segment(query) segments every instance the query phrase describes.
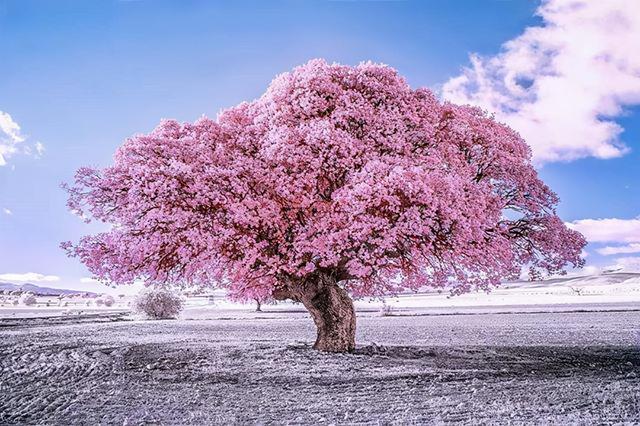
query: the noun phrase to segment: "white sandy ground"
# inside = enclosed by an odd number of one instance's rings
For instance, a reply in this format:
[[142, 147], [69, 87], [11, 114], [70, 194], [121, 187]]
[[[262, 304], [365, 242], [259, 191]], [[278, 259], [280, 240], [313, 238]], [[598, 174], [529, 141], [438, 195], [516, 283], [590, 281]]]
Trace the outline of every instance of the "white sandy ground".
[[469, 424], [488, 423], [587, 424], [640, 422], [640, 311], [604, 312], [402, 316], [381, 317], [367, 312], [358, 317], [358, 348], [355, 354], [321, 354], [309, 348], [315, 334], [311, 320], [303, 314], [279, 311], [255, 313], [234, 310], [214, 319], [162, 321], [125, 321], [116, 315], [7, 319], [0, 323], [0, 424], [417, 424], [459, 422]]
[[252, 307], [229, 304], [219, 299], [191, 298], [180, 320], [144, 321], [128, 313], [126, 298], [112, 308], [91, 308], [81, 305], [65, 308], [40, 306], [33, 308], [0, 308], [0, 413], [0, 424], [196, 424], [434, 424], [449, 423], [478, 424], [640, 424], [640, 286], [636, 278], [619, 277], [579, 280], [580, 294], [568, 287], [567, 280], [538, 287], [509, 284], [491, 294], [473, 294], [451, 299], [436, 293], [387, 299], [386, 303], [393, 306], [393, 316], [380, 317], [380, 301], [358, 301], [358, 347], [355, 354], [323, 354], [310, 349], [315, 333], [312, 321], [300, 306], [291, 304], [267, 305], [264, 312], [253, 312]]
[[[210, 309], [209, 319], [186, 319], [171, 321], [125, 321], [128, 317], [112, 313], [44, 318], [9, 318], [0, 322], [0, 424], [329, 424], [496, 423], [581, 424], [640, 422], [640, 315], [639, 311], [506, 314], [432, 314], [413, 309], [410, 316], [380, 317], [368, 311], [358, 314], [358, 348], [355, 354], [321, 354], [309, 348], [315, 334], [310, 318], [304, 313], [279, 310], [262, 312]], [[205, 308], [190, 310], [205, 318]]]

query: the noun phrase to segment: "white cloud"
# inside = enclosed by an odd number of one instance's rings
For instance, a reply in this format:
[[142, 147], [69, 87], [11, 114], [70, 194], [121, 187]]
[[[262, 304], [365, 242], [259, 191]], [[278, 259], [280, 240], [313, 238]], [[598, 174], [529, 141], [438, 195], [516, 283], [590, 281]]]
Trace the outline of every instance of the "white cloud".
[[594, 275], [602, 272], [600, 268], [596, 266], [592, 265], [588, 265], [580, 269], [576, 270], [573, 271], [566, 275], [582, 276], [580, 275]]
[[640, 243], [632, 243], [627, 245], [617, 246], [608, 246], [601, 248], [596, 251], [602, 255], [628, 254], [636, 253], [640, 253]]
[[60, 277], [53, 275], [45, 275], [37, 273], [30, 272], [21, 274], [17, 273], [10, 273], [0, 274], [0, 280], [3, 280], [13, 282], [55, 282], [60, 280]]
[[13, 215], [12, 209], [11, 211], [10, 209], [5, 207], [4, 209], [3, 207], [3, 213], [6, 215]]
[[624, 114], [623, 106], [640, 104], [640, 50], [637, 46], [640, 39], [640, 1], [626, 0], [545, 0], [537, 12], [543, 20], [542, 26], [527, 27], [521, 35], [505, 43], [501, 53], [491, 57], [471, 56], [471, 67], [464, 69], [462, 74], [449, 80], [443, 87], [443, 97], [454, 102], [475, 104], [495, 113], [497, 118], [515, 128], [532, 147], [535, 162], [565, 161], [584, 157], [611, 158], [623, 155], [629, 149], [618, 139], [623, 129], [611, 119]]
[[568, 222], [566, 226], [583, 234], [589, 243], [595, 243], [640, 243], [640, 218], [630, 219], [605, 218], [603, 219], [585, 219]]
[[627, 272], [640, 272], [640, 257], [622, 257], [615, 259], [615, 265], [612, 265], [610, 269], [615, 270], [621, 270]]
[[36, 154], [36, 158], [41, 158], [46, 149], [45, 150], [45, 146], [40, 142], [36, 142], [35, 146]]
[[[10, 114], [0, 111], [0, 166], [5, 166], [9, 158], [15, 154], [20, 153], [37, 158], [37, 159], [42, 157], [46, 149], [43, 143], [37, 142], [32, 145], [23, 143], [27, 139], [21, 132], [21, 128], [13, 119]], [[14, 170], [15, 166], [11, 164], [11, 169]]]
[[80, 279], [81, 284], [82, 283], [98, 283], [99, 281], [89, 277], [84, 277]]
[[6, 165], [6, 160], [18, 151], [18, 145], [24, 141], [25, 137], [21, 135], [20, 127], [12, 118], [8, 113], [0, 111], [0, 166]]
[[[585, 219], [567, 223], [568, 227], [577, 231], [583, 234], [589, 243], [614, 243], [617, 245], [609, 245], [596, 249], [599, 254], [607, 256], [611, 255], [640, 253], [640, 217], [633, 219], [619, 219], [615, 218], [595, 219]], [[615, 269], [615, 265], [610, 267]]]

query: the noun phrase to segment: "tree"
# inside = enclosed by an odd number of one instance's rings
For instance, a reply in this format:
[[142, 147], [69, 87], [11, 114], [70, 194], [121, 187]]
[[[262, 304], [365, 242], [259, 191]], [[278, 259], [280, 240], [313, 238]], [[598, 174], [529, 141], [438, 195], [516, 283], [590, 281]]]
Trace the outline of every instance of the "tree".
[[183, 307], [182, 298], [177, 294], [166, 288], [149, 288], [141, 291], [135, 298], [133, 308], [135, 312], [141, 313], [152, 319], [169, 319], [174, 318], [182, 311]]
[[455, 294], [491, 287], [519, 275], [523, 266], [528, 267], [532, 278], [563, 271], [566, 265], [583, 266], [580, 253], [585, 241], [581, 234], [568, 229], [554, 211], [559, 198], [540, 180], [531, 162], [530, 149], [517, 133], [477, 108], [439, 102], [429, 89], [413, 89], [390, 67], [369, 63], [351, 67], [314, 60], [276, 78], [261, 98], [226, 110], [215, 121], [204, 117], [192, 124], [165, 120], [151, 133], [132, 136], [118, 149], [112, 166], [102, 169], [80, 168], [69, 190], [69, 208], [79, 215], [114, 225], [109, 231], [62, 244], [70, 256], [78, 256], [94, 275], [117, 285], [143, 278], [148, 284], [213, 285], [241, 291], [260, 288], [279, 300], [290, 299], [305, 304], [317, 327], [316, 349], [339, 352], [355, 349], [355, 315], [351, 296], [380, 295], [431, 286], [449, 288]]
[[104, 305], [104, 306], [108, 307], [112, 307], [114, 305], [115, 301], [115, 300], [112, 296], [108, 295], [105, 294], [100, 297], [100, 299]]
[[244, 288], [235, 286], [227, 295], [230, 300], [241, 303], [246, 303], [255, 302], [256, 306], [256, 312], [262, 312], [261, 308], [263, 304], [273, 302], [272, 291], [269, 287], [256, 287]]
[[37, 304], [37, 299], [35, 295], [33, 293], [29, 292], [25, 292], [20, 295], [19, 299], [19, 303], [20, 305], [29, 306], [33, 306]]

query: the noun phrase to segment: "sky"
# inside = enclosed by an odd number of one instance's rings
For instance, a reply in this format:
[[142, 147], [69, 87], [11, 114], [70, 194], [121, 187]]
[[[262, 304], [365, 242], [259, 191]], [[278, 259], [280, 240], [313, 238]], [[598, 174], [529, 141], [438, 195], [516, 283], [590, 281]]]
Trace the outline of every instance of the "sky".
[[102, 289], [78, 260], [66, 258], [58, 243], [103, 229], [99, 224], [86, 224], [66, 210], [66, 194], [60, 188], [80, 166], [108, 166], [117, 147], [131, 134], [150, 131], [164, 117], [190, 122], [204, 115], [214, 118], [221, 110], [261, 96], [273, 77], [313, 58], [353, 65], [369, 60], [394, 66], [413, 87], [429, 87], [443, 99], [482, 106], [521, 133], [533, 149], [535, 164], [543, 180], [560, 196], [559, 214], [569, 226], [582, 232], [590, 242], [585, 251], [587, 274], [609, 269], [640, 270], [640, 48], [640, 2], [626, 0], [601, 2], [582, 0], [489, 0], [423, 1], [419, 0], [194, 1], [60, 1], [0, 0], [0, 280], [95, 291]]

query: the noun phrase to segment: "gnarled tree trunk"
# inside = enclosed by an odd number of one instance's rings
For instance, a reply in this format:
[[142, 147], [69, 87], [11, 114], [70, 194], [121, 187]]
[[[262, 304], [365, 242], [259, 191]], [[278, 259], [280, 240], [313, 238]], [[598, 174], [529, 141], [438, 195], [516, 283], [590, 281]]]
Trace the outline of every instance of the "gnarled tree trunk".
[[329, 352], [352, 352], [355, 348], [355, 341], [356, 319], [353, 303], [347, 292], [337, 284], [336, 280], [332, 275], [318, 272], [306, 277], [302, 280], [287, 280], [273, 293], [273, 297], [278, 300], [290, 299], [303, 303], [313, 319], [317, 329], [317, 338], [313, 348], [319, 350]]

